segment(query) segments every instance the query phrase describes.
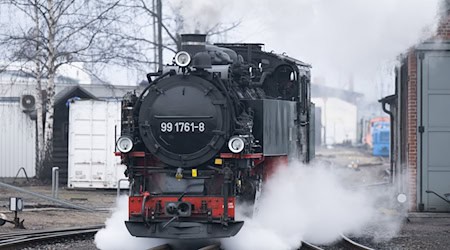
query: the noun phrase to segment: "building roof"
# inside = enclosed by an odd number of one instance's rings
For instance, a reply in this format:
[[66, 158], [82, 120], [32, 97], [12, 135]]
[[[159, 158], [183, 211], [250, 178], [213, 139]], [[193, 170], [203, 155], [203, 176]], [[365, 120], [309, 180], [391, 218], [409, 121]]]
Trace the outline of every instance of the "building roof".
[[101, 100], [121, 100], [126, 93], [138, 90], [138, 91], [144, 88], [137, 86], [110, 85], [106, 84], [83, 84], [81, 85], [69, 86], [65, 86], [57, 85], [57, 94], [55, 98], [59, 99], [72, 93], [76, 90], [80, 90], [83, 94], [82, 98], [96, 99]]
[[96, 97], [89, 92], [83, 88], [79, 86], [70, 86], [72, 87], [67, 87], [58, 92], [55, 96], [55, 105], [60, 104], [58, 103], [63, 102], [65, 103], [68, 99], [76, 96], [77, 97], [89, 99], [97, 99]]
[[83, 88], [99, 99], [103, 100], [107, 100], [112, 99], [121, 100], [126, 93], [135, 91], [136, 90], [142, 90], [143, 88], [144, 87], [136, 86], [129, 86], [119, 85], [97, 84], [91, 84], [87, 85], [79, 85]]

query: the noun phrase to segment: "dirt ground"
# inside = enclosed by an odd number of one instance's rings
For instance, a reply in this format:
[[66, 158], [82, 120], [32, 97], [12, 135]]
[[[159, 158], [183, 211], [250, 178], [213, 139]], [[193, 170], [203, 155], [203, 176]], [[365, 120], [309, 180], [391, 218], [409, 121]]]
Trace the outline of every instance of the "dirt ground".
[[358, 187], [359, 186], [370, 185], [388, 182], [389, 178], [389, 159], [384, 157], [374, 157], [366, 150], [361, 148], [345, 147], [322, 147], [316, 149], [316, 156], [312, 163], [315, 165], [327, 167], [331, 171], [337, 172], [338, 174], [348, 186]]
[[[94, 212], [87, 211], [63, 208], [60, 204], [56, 204], [51, 201], [40, 198], [27, 194], [4, 188], [0, 188], [0, 213], [4, 214], [11, 221], [14, 217], [14, 213], [9, 211], [9, 197], [22, 197], [25, 207], [23, 211], [19, 213], [18, 217], [24, 220], [24, 224], [27, 229], [42, 229], [71, 227], [89, 225], [103, 224], [110, 214], [115, 202], [116, 196], [116, 190], [74, 190], [63, 188], [59, 190], [58, 198], [75, 205], [98, 210]], [[21, 188], [51, 197], [51, 186], [27, 186], [25, 181], [21, 183]], [[12, 225], [7, 223], [0, 228], [0, 232], [15, 230]]]

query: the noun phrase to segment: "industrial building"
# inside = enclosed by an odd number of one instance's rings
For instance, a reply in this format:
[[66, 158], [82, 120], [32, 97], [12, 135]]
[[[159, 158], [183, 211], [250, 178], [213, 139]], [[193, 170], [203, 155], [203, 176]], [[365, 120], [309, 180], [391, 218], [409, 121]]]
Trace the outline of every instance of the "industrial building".
[[[125, 178], [119, 157], [114, 156], [114, 140], [115, 130], [120, 131], [120, 101], [126, 92], [134, 90], [137, 86], [115, 86], [107, 84], [80, 84], [80, 81], [66, 77], [62, 77], [57, 80], [55, 100], [53, 151], [53, 167], [59, 167], [60, 181], [72, 188], [80, 187], [99, 188], [115, 188], [119, 179]], [[36, 134], [36, 84], [32, 77], [15, 70], [3, 72], [0, 77], [0, 178], [28, 177], [30, 178], [36, 176], [37, 143]], [[73, 154], [84, 149], [89, 149], [90, 154]], [[110, 140], [104, 140], [101, 144], [97, 139], [102, 135]], [[85, 145], [79, 146], [75, 141], [83, 141]], [[89, 137], [89, 140], [82, 140], [81, 137]], [[77, 123], [82, 123], [89, 126], [81, 126]], [[86, 83], [85, 78], [81, 82]]]
[[384, 109], [391, 117], [392, 122], [391, 153], [391, 161], [394, 180], [400, 190], [409, 193], [410, 211], [450, 212], [450, 117], [448, 113], [450, 105], [450, 1], [447, 1], [446, 10], [443, 14], [438, 27], [436, 35], [410, 49], [400, 57], [400, 65], [396, 70], [395, 93], [380, 100]]

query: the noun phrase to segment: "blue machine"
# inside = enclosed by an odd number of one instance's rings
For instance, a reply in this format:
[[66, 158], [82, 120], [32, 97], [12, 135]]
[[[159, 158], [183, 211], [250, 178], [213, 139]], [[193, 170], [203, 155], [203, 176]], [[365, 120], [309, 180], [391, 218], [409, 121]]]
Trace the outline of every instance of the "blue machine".
[[372, 130], [373, 146], [373, 155], [376, 156], [389, 156], [390, 150], [390, 123], [388, 122], [378, 122], [373, 124]]

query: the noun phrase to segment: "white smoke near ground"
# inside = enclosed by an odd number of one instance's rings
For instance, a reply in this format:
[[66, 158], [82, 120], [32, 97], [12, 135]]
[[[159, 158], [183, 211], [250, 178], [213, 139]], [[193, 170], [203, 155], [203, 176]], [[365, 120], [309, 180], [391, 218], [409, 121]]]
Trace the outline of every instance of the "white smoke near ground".
[[111, 216], [111, 217], [106, 220], [105, 224], [105, 228], [99, 231], [95, 236], [95, 243], [97, 247], [102, 250], [113, 250], [134, 249], [132, 250], [146, 249], [167, 243], [166, 240], [157, 239], [141, 238], [132, 237], [126, 228], [124, 221], [128, 220], [128, 196], [120, 196], [116, 201], [116, 207]]
[[[263, 194], [258, 204], [258, 210], [252, 218], [244, 216], [246, 207], [238, 206], [238, 214], [236, 219], [245, 221], [244, 226], [237, 236], [221, 241], [226, 249], [238, 249], [242, 250], [259, 249], [284, 249], [289, 250], [298, 248], [303, 240], [314, 244], [330, 244], [339, 238], [340, 234], [362, 235], [366, 227], [381, 220], [380, 211], [374, 206], [381, 196], [389, 195], [350, 189], [348, 183], [344, 183], [337, 173], [329, 169], [318, 166], [304, 166], [298, 163], [294, 163], [274, 174], [263, 188]], [[399, 229], [401, 220], [388, 220], [383, 227], [389, 226], [391, 238]], [[385, 239], [388, 235], [383, 235]]]
[[124, 222], [128, 220], [128, 196], [120, 196], [116, 201], [116, 206], [112, 214], [105, 222], [105, 228], [99, 231], [95, 236], [95, 241], [96, 247], [102, 250], [121, 250], [125, 249], [142, 250], [148, 249], [162, 245], [169, 244], [174, 249], [184, 250], [185, 249], [198, 249], [216, 242], [207, 239], [205, 240], [181, 240], [179, 241], [167, 239], [147, 238], [140, 238], [132, 236], [127, 230]]

